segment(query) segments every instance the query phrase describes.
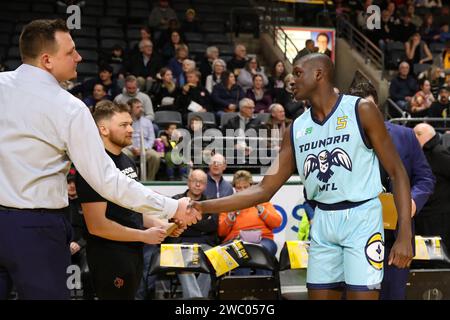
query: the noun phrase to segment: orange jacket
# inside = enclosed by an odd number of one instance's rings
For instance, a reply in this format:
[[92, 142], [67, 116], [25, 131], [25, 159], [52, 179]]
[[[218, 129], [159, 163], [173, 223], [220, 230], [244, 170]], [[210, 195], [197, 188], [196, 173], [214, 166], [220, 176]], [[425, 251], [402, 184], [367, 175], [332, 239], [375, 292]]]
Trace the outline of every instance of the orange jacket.
[[270, 202], [266, 202], [266, 203], [259, 205], [265, 209], [260, 215], [258, 212], [257, 207], [252, 207], [238, 211], [236, 216], [235, 221], [230, 220], [229, 213], [221, 213], [219, 217], [219, 222], [218, 233], [219, 237], [224, 238], [224, 242], [237, 238], [240, 230], [257, 229], [261, 229], [263, 238], [273, 239], [273, 234], [272, 230], [280, 226], [282, 222], [282, 218], [281, 216]]

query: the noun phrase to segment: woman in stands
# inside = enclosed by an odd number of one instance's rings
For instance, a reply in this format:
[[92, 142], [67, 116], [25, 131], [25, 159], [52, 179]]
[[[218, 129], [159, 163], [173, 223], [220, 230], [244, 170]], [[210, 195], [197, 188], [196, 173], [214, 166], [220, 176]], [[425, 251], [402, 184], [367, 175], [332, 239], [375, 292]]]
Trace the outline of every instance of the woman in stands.
[[178, 47], [183, 43], [182, 41], [181, 34], [176, 30], [175, 30], [170, 33], [170, 41], [169, 41], [162, 45], [162, 52], [161, 50], [162, 55], [166, 62], [168, 62], [171, 58], [175, 57], [176, 52]]
[[220, 120], [221, 115], [226, 112], [238, 112], [237, 107], [241, 99], [245, 97], [244, 92], [240, 86], [236, 84], [236, 80], [235, 76], [232, 72], [228, 71], [224, 71], [222, 75], [222, 82], [213, 87], [212, 95], [211, 96], [215, 112]]
[[223, 72], [226, 70], [226, 64], [224, 60], [220, 59], [215, 59], [212, 64], [212, 70], [213, 70], [212, 74], [211, 74], [206, 77], [206, 84], [205, 86], [208, 91], [208, 92], [212, 93], [213, 89], [214, 86], [220, 83], [221, 83], [222, 77]]
[[[281, 216], [270, 202], [259, 204], [259, 205], [235, 212], [221, 213], [219, 217], [219, 224], [218, 233], [219, 237], [223, 238], [223, 243], [235, 239], [240, 239], [246, 242], [260, 243], [270, 254], [275, 256], [277, 250], [277, 246], [273, 239], [274, 239], [273, 229], [278, 228], [282, 222]], [[240, 192], [250, 187], [253, 183], [252, 174], [245, 170], [239, 170], [234, 174], [233, 181], [233, 185], [236, 192]], [[236, 270], [236, 274], [244, 275], [250, 273], [249, 270], [240, 269]], [[265, 270], [257, 270], [256, 273], [261, 275], [269, 273]]]
[[176, 100], [180, 94], [180, 90], [177, 87], [175, 82], [173, 78], [172, 71], [167, 68], [162, 68], [158, 75], [158, 80], [152, 88], [149, 94], [152, 98], [153, 104], [157, 106], [157, 111], [177, 111], [175, 104]]
[[277, 60], [274, 64], [272, 68], [271, 75], [268, 79], [268, 89], [270, 92], [272, 96], [272, 98], [276, 96], [278, 92], [279, 91], [284, 88], [284, 78], [286, 77], [287, 73], [284, 63], [280, 60]]
[[434, 25], [433, 16], [431, 13], [427, 13], [424, 18], [422, 24], [419, 29], [419, 32], [421, 36], [422, 40], [423, 40], [428, 44], [432, 43], [430, 42], [435, 42], [439, 40], [439, 33], [436, 29]]
[[244, 68], [242, 69], [241, 70], [237, 79], [237, 82], [242, 88], [245, 91], [252, 87], [253, 83], [253, 76], [257, 74], [260, 74], [263, 78], [263, 82], [265, 87], [268, 83], [268, 79], [267, 77], [261, 68], [259, 63], [255, 56], [249, 60], [247, 62]]
[[413, 117], [423, 117], [427, 115], [428, 110], [435, 99], [431, 91], [431, 86], [430, 81], [425, 79], [421, 79], [419, 83], [420, 85], [420, 90], [414, 96], [411, 101], [410, 108], [410, 112]]
[[292, 74], [288, 74], [284, 79], [285, 86], [277, 95], [274, 99], [274, 102], [280, 104], [284, 107], [287, 118], [294, 120], [305, 111], [305, 103], [301, 101], [297, 101], [294, 99], [293, 88], [295, 84], [294, 76]]
[[420, 33], [416, 32], [409, 39], [405, 44], [405, 49], [408, 63], [412, 66], [416, 64], [432, 63], [433, 58], [431, 52], [428, 47], [428, 46], [421, 38]]
[[268, 112], [268, 108], [272, 103], [272, 98], [269, 91], [264, 91], [263, 77], [259, 74], [253, 75], [253, 87], [247, 90], [246, 97], [254, 101], [255, 105], [254, 113], [261, 113]]

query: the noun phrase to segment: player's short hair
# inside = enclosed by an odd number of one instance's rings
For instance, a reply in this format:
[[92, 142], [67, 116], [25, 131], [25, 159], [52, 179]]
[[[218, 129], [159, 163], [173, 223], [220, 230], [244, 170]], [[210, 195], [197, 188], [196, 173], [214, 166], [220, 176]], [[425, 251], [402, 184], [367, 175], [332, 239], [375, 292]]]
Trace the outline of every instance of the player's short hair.
[[65, 21], [61, 19], [49, 20], [51, 19], [40, 19], [38, 20], [34, 20], [26, 25], [23, 29], [19, 39], [19, 48], [22, 61], [32, 60], [36, 59], [39, 55], [45, 51], [52, 53], [56, 52], [59, 49], [55, 37], [56, 31], [69, 32]]
[[128, 75], [125, 79], [125, 83], [132, 82], [136, 82], [137, 80], [137, 78], [133, 75]]
[[372, 96], [376, 105], [378, 105], [378, 96], [377, 92], [375, 88], [370, 82], [364, 81], [362, 82], [356, 83], [354, 86], [349, 89], [349, 94], [363, 98], [365, 98], [369, 96]]
[[95, 110], [93, 114], [94, 119], [97, 124], [101, 121], [104, 120], [109, 120], [114, 114], [119, 113], [130, 113], [130, 109], [128, 105], [127, 104], [117, 103], [107, 100], [102, 100], [97, 103], [95, 107]]
[[233, 176], [232, 185], [235, 186], [237, 182], [243, 180], [249, 183], [249, 184], [253, 184], [253, 180], [252, 176], [250, 172], [246, 170], [237, 170]]

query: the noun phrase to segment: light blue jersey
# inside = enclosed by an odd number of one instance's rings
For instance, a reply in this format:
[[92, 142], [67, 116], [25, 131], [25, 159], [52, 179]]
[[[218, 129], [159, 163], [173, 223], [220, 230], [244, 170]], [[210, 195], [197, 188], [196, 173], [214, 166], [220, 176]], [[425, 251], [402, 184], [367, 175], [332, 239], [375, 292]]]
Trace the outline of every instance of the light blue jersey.
[[321, 123], [312, 117], [311, 108], [294, 121], [291, 132], [297, 168], [304, 185], [308, 199], [325, 204], [332, 204], [344, 202], [360, 202], [377, 197], [382, 190], [378, 159], [373, 149], [367, 146], [357, 112], [357, 106], [360, 98], [348, 95], [341, 95], [330, 113]]

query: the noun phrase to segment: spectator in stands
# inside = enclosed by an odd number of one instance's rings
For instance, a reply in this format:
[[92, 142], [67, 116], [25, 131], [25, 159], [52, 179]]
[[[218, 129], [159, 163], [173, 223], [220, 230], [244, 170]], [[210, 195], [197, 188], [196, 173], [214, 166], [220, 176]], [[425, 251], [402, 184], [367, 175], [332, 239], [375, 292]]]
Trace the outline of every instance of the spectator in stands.
[[116, 46], [115, 44], [111, 50], [110, 56], [107, 59], [107, 63], [111, 65], [116, 65], [118, 66], [116, 70], [115, 71], [113, 67], [113, 73], [115, 77], [119, 78], [124, 79], [126, 73], [125, 64], [126, 61], [124, 49], [118, 44]]
[[277, 92], [284, 88], [284, 78], [286, 77], [287, 73], [285, 66], [283, 61], [279, 60], [277, 60], [274, 64], [271, 71], [271, 75], [268, 79], [268, 89], [273, 97], [277, 96]]
[[402, 17], [402, 22], [395, 30], [396, 40], [404, 43], [408, 41], [413, 34], [417, 32], [417, 29], [415, 25], [411, 23], [411, 16], [407, 15], [406, 15]]
[[423, 236], [441, 236], [448, 251], [450, 247], [450, 215], [447, 213], [450, 206], [450, 198], [447, 191], [450, 190], [450, 151], [442, 144], [441, 135], [435, 131], [433, 127], [428, 124], [422, 123], [414, 128], [415, 133], [424, 152], [432, 171], [436, 178], [436, 183], [434, 191], [420, 213], [415, 219], [416, 233]]
[[201, 72], [202, 78], [201, 80], [203, 85], [204, 83], [205, 85], [207, 76], [212, 74], [213, 70], [212, 65], [215, 60], [219, 58], [219, 50], [216, 46], [211, 46], [206, 49], [205, 58], [204, 56], [200, 63], [199, 70]]
[[92, 95], [89, 96], [84, 99], [83, 100], [83, 101], [90, 110], [92, 114], [95, 110], [95, 107], [98, 102], [102, 100], [111, 100], [111, 99], [106, 93], [105, 89], [103, 85], [98, 83], [99, 84], [95, 84], [93, 90]]
[[415, 6], [413, 3], [409, 3], [407, 6], [407, 13], [410, 17], [411, 15], [411, 22], [418, 28], [422, 25], [423, 21], [421, 17], [417, 15], [415, 15]]
[[426, 79], [430, 81], [431, 89], [431, 91], [434, 97], [438, 97], [438, 93], [440, 88], [445, 84], [445, 74], [442, 69], [437, 66], [433, 65], [429, 70], [424, 72], [419, 75], [419, 79]]
[[269, 91], [264, 90], [263, 78], [261, 74], [254, 74], [253, 77], [253, 87], [248, 89], [246, 93], [246, 97], [252, 99], [255, 104], [255, 108], [254, 113], [262, 113], [267, 112], [269, 107], [272, 103], [272, 99], [271, 95]]
[[234, 73], [228, 71], [224, 71], [222, 75], [222, 82], [213, 87], [212, 95], [211, 96], [213, 103], [214, 108], [220, 120], [221, 115], [225, 112], [234, 112], [237, 110], [237, 106], [240, 100], [245, 96], [244, 92], [240, 86], [236, 84], [236, 79]]
[[[223, 242], [227, 242], [236, 239], [240, 239], [244, 241], [251, 241], [259, 244], [265, 248], [274, 257], [277, 251], [277, 246], [274, 240], [273, 230], [281, 225], [282, 221], [281, 216], [270, 202], [266, 202], [249, 208], [238, 211], [221, 213], [219, 217], [219, 226], [218, 231], [219, 237], [223, 238]], [[241, 192], [250, 187], [253, 183], [251, 173], [245, 170], [238, 170], [233, 177], [233, 185], [237, 193]], [[237, 269], [234, 274], [245, 275], [250, 275], [250, 270]], [[260, 275], [270, 274], [272, 271], [262, 270], [256, 270], [255, 274]], [[256, 230], [259, 230], [259, 237], [251, 237], [248, 233], [255, 233]]]
[[205, 128], [203, 123], [203, 119], [199, 116], [197, 115], [193, 115], [195, 116], [192, 116], [189, 122], [188, 127], [189, 132], [193, 138], [194, 134], [198, 134], [203, 132]]
[[187, 10], [185, 14], [185, 18], [182, 23], [181, 29], [186, 33], [187, 32], [197, 32], [195, 33], [201, 32], [200, 26], [196, 18], [196, 13], [194, 9], [191, 8], [187, 9]]
[[162, 68], [159, 73], [157, 85], [153, 87], [153, 91], [151, 93], [154, 97], [154, 102], [157, 107], [157, 111], [177, 111], [177, 106], [176, 108], [175, 102], [179, 95], [180, 91], [175, 82], [172, 75], [172, 71], [168, 68]]
[[228, 196], [233, 194], [233, 187], [229, 182], [224, 179], [223, 174], [227, 167], [226, 160], [222, 154], [216, 153], [210, 158], [207, 187], [204, 193], [208, 199], [214, 199]]
[[179, 111], [182, 115], [183, 121], [186, 124], [188, 112], [206, 112], [211, 111], [210, 96], [207, 90], [201, 85], [200, 80], [200, 72], [194, 69], [187, 72], [186, 74], [187, 80], [186, 84], [182, 88], [182, 93], [176, 103], [178, 105]]
[[237, 44], [235, 47], [234, 54], [233, 58], [230, 59], [227, 64], [228, 70], [229, 70], [234, 73], [236, 77], [239, 75], [241, 69], [244, 68], [247, 62], [247, 54], [246, 47], [242, 44]]
[[296, 61], [300, 59], [300, 58], [304, 56], [315, 52], [315, 47], [314, 40], [310, 39], [309, 39], [305, 41], [305, 47], [297, 53], [297, 54], [293, 60], [292, 65], [295, 65]]
[[[279, 149], [280, 144], [285, 132], [289, 126], [292, 122], [292, 120], [286, 118], [284, 107], [278, 103], [274, 103], [269, 107], [269, 111], [271, 115], [268, 121], [266, 122], [265, 127], [268, 131], [267, 130], [268, 143], [268, 147], [276, 147]], [[278, 142], [272, 141], [279, 138]]]
[[212, 73], [206, 76], [206, 84], [205, 86], [209, 93], [212, 93], [213, 89], [214, 86], [222, 82], [222, 75], [223, 73], [226, 69], [226, 64], [224, 60], [220, 59], [217, 59], [213, 61], [212, 66]]
[[419, 82], [420, 87], [420, 91], [415, 94], [411, 101], [410, 108], [410, 112], [412, 116], [417, 117], [424, 117], [427, 115], [428, 111], [435, 99], [431, 91], [431, 86], [429, 80], [421, 79]]
[[125, 80], [125, 86], [122, 94], [118, 95], [114, 100], [114, 102], [119, 103], [126, 104], [130, 99], [135, 98], [139, 99], [143, 104], [145, 117], [153, 121], [154, 119], [154, 114], [153, 105], [151, 100], [148, 95], [144, 93], [139, 91], [137, 79], [134, 75], [128, 75]]
[[249, 59], [246, 64], [244, 68], [240, 71], [239, 75], [237, 78], [237, 83], [241, 86], [244, 91], [246, 91], [252, 87], [253, 85], [253, 79], [254, 75], [258, 74], [262, 76], [263, 80], [263, 86], [265, 87], [268, 83], [268, 79], [267, 77], [260, 66], [260, 65], [256, 57], [252, 57], [254, 58]]
[[435, 25], [437, 26], [441, 26], [449, 21], [450, 21], [450, 10], [448, 5], [444, 5], [439, 11], [439, 14], [435, 15]]
[[323, 32], [317, 35], [316, 43], [318, 48], [318, 53], [326, 54], [327, 55], [331, 58], [332, 57], [332, 53], [330, 49], [328, 48], [329, 42], [329, 36], [327, 33]]
[[296, 119], [300, 115], [304, 112], [305, 108], [305, 104], [301, 101], [296, 101], [293, 93], [293, 89], [295, 84], [295, 80], [293, 74], [288, 74], [284, 80], [285, 85], [283, 90], [280, 90], [274, 100], [274, 102], [282, 105], [285, 109], [286, 117], [292, 120]]
[[433, 58], [431, 52], [428, 47], [426, 43], [421, 39], [420, 33], [416, 32], [410, 38], [405, 44], [405, 48], [407, 60], [410, 65], [429, 63], [432, 62]]
[[433, 16], [431, 13], [427, 13], [424, 18], [423, 22], [419, 29], [419, 33], [420, 33], [422, 39], [428, 44], [439, 40], [439, 33], [436, 29], [433, 23]]
[[358, 10], [357, 13], [357, 23], [358, 27], [362, 30], [367, 30], [367, 20], [370, 16], [372, 14], [367, 11], [368, 7], [372, 5], [373, 1], [371, 0], [365, 0], [362, 7], [362, 10]]
[[399, 64], [399, 71], [397, 77], [393, 78], [390, 85], [389, 91], [390, 97], [398, 106], [404, 110], [406, 110], [412, 98], [417, 91], [417, 81], [409, 74], [410, 68], [409, 64], [405, 60]]
[[255, 104], [251, 99], [247, 98], [243, 98], [243, 99], [239, 101], [239, 114], [229, 120], [222, 128], [225, 134], [227, 130], [231, 130], [235, 131], [240, 129], [242, 133], [250, 129], [254, 129], [257, 130], [261, 128], [261, 123], [260, 119], [259, 119], [254, 116]]
[[415, 3], [417, 7], [424, 7], [429, 8], [442, 7], [442, 3], [441, 0], [416, 0]]
[[[218, 233], [218, 214], [204, 214], [201, 221], [194, 225], [190, 226], [184, 231], [180, 237], [167, 239], [166, 243], [177, 243], [200, 244], [204, 252], [205, 251], [219, 244]], [[178, 277], [182, 286], [183, 298], [188, 299], [204, 297], [208, 297], [211, 286], [211, 275], [206, 273], [201, 273], [196, 277], [194, 273], [178, 273]], [[175, 195], [173, 198], [178, 199], [185, 197], [189, 197], [190, 199], [199, 201], [208, 199], [204, 194], [207, 184], [207, 176], [204, 171], [198, 169], [193, 171], [189, 174], [187, 183], [188, 189], [183, 193]]]
[[444, 43], [450, 40], [449, 24], [450, 23], [446, 22], [441, 25], [439, 37], [440, 42]]
[[[449, 98], [450, 88], [445, 86], [440, 88], [439, 92], [439, 96], [437, 100], [431, 106], [428, 111], [428, 116], [434, 118], [441, 118], [439, 117], [447, 118], [450, 114], [450, 103]], [[435, 128], [442, 127], [443, 127], [443, 123], [441, 122], [430, 122]]]
[[139, 47], [140, 53], [130, 57], [129, 64], [128, 62], [127, 69], [128, 73], [137, 77], [139, 85], [142, 92], [147, 91], [150, 87], [152, 82], [156, 80], [156, 76], [159, 71], [162, 67], [162, 61], [160, 57], [153, 49], [153, 43], [149, 40], [140, 40]]
[[170, 19], [177, 19], [176, 13], [169, 5], [169, 0], [159, 0], [159, 5], [154, 7], [151, 12], [149, 18], [149, 26], [156, 29], [163, 30], [168, 28], [168, 24]]
[[135, 161], [141, 156], [141, 130], [143, 135], [146, 160], [146, 177], [148, 181], [156, 180], [155, 178], [160, 166], [160, 155], [153, 148], [155, 140], [155, 133], [152, 121], [144, 117], [143, 116], [144, 111], [142, 102], [138, 99], [134, 98], [127, 101], [130, 108], [133, 121], [132, 125], [133, 129], [132, 138], [132, 144], [121, 151]]
[[138, 54], [140, 53], [139, 46], [140, 42], [143, 40], [148, 40], [153, 42], [152, 38], [152, 34], [151, 29], [146, 26], [141, 26], [139, 30], [140, 34], [140, 38], [133, 47], [130, 53], [131, 55]]
[[390, 1], [387, 5], [386, 9], [389, 13], [390, 18], [390, 22], [395, 25], [399, 25], [400, 24], [400, 20], [398, 17], [396, 5], [394, 1]]
[[176, 51], [175, 57], [172, 57], [169, 61], [167, 66], [172, 72], [173, 77], [176, 81], [182, 73], [183, 71], [183, 61], [187, 59], [189, 54], [188, 48], [185, 44], [181, 44], [176, 48], [175, 53]]
[[394, 38], [394, 34], [395, 26], [390, 20], [390, 12], [387, 10], [383, 10], [381, 14], [381, 24], [380, 29], [376, 29], [371, 32], [371, 38], [374, 43], [379, 45], [380, 48], [383, 52], [385, 48], [387, 43], [392, 41]]
[[187, 176], [188, 171], [188, 167], [186, 163], [184, 163], [178, 146], [182, 139], [181, 133], [177, 129], [177, 124], [170, 123], [166, 125], [164, 130], [159, 137], [160, 141], [164, 144], [164, 156], [166, 163], [166, 173], [169, 180], [175, 180], [175, 172], [177, 169], [179, 178], [183, 178]]
[[116, 80], [112, 78], [113, 74], [113, 69], [110, 65], [106, 64], [99, 65], [99, 70], [98, 77], [84, 81], [83, 83], [75, 87], [70, 90], [71, 93], [77, 96], [81, 94], [83, 98], [92, 94], [95, 84], [99, 83], [103, 85], [108, 96], [110, 96], [113, 100], [119, 93], [120, 95], [120, 90]]
[[181, 36], [179, 30], [175, 30], [170, 33], [170, 39], [169, 41], [162, 44], [162, 55], [165, 61], [170, 63], [171, 59], [172, 59], [177, 56], [178, 50], [182, 45], [183, 44]]
[[187, 73], [189, 72], [196, 71], [196, 62], [193, 60], [189, 59], [185, 59], [182, 63], [182, 73], [175, 79], [177, 83], [178, 87], [182, 88], [187, 82]]

